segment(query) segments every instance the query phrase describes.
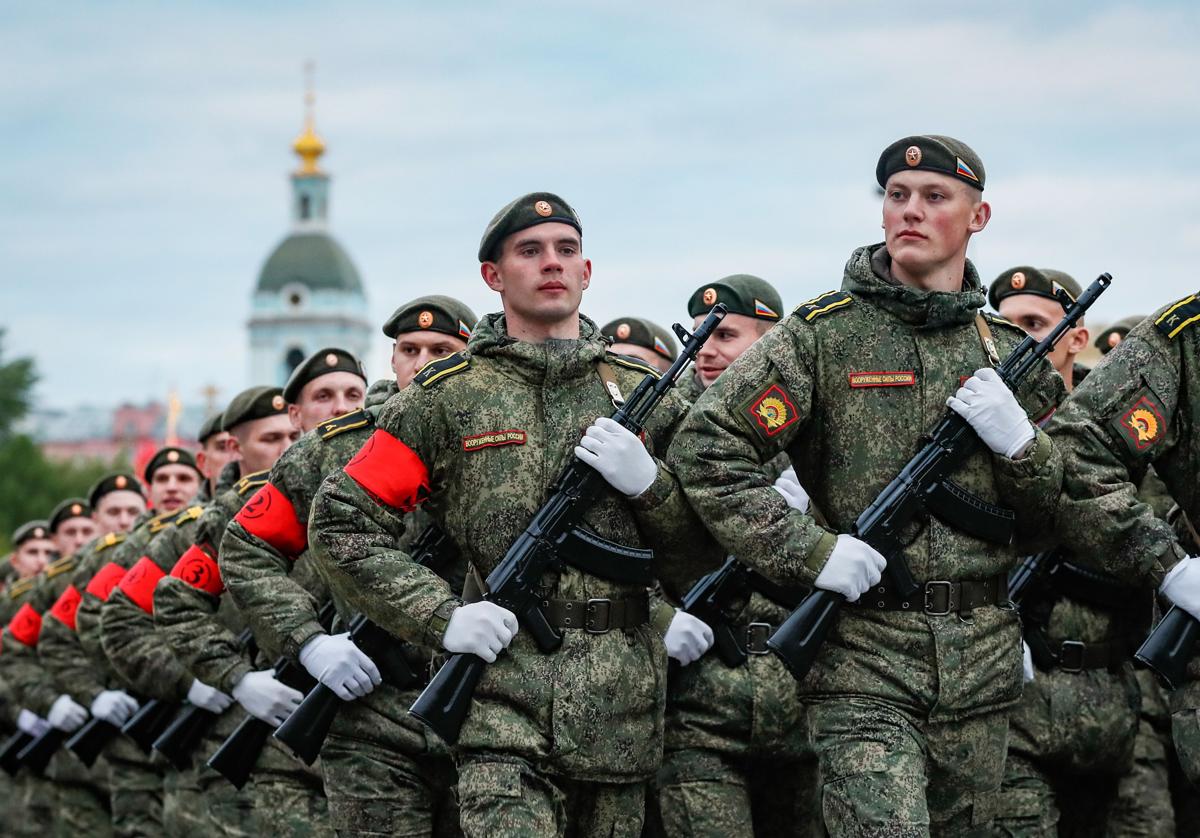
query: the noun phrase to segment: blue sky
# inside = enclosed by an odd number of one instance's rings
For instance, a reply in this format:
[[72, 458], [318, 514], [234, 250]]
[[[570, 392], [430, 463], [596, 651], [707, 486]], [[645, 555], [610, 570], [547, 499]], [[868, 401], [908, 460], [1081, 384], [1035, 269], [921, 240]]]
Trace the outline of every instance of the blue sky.
[[[322, 165], [333, 175], [331, 225], [362, 273], [375, 322], [420, 293], [450, 293], [483, 312], [499, 307], [480, 280], [474, 254], [484, 225], [498, 207], [527, 190], [556, 190], [579, 209], [595, 274], [583, 310], [599, 322], [627, 314], [681, 320], [688, 295], [706, 281], [734, 272], [754, 272], [777, 284], [788, 307], [838, 285], [850, 250], [881, 238], [873, 172], [879, 150], [910, 132], [950, 133], [969, 142], [985, 160], [993, 219], [970, 252], [985, 279], [1023, 262], [1066, 270], [1085, 283], [1105, 269], [1117, 278], [1093, 320], [1147, 312], [1200, 286], [1193, 268], [1200, 249], [1200, 50], [1200, 16], [1193, 4], [1009, 3], [974, 10], [970, 4], [757, 2], [356, 4], [274, 3], [16, 3], [0, 2], [0, 326], [7, 328], [6, 352], [34, 355], [42, 375], [38, 396], [48, 407], [160, 398], [174, 386], [186, 402], [199, 402], [201, 386], [215, 382], [227, 398], [248, 383], [245, 325], [257, 270], [288, 227], [290, 144], [302, 125], [302, 63], [316, 61], [318, 130], [329, 147]], [[387, 343], [382, 334], [368, 371], [384, 375]]]

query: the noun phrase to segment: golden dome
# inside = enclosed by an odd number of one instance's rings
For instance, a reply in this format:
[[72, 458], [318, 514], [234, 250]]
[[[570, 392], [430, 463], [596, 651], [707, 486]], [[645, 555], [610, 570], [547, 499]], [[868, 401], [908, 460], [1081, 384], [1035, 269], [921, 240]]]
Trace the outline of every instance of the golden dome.
[[315, 132], [311, 113], [306, 120], [305, 130], [295, 139], [292, 147], [294, 151], [301, 159], [301, 166], [296, 173], [301, 175], [318, 174], [320, 170], [317, 164], [319, 157], [323, 155], [326, 149], [325, 144]]

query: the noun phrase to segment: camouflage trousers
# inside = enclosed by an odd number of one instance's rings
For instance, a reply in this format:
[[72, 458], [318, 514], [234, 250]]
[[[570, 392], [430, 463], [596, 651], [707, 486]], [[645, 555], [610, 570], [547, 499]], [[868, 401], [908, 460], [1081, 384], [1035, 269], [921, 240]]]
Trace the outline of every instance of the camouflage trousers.
[[119, 838], [141, 838], [145, 836], [161, 836], [163, 832], [162, 810], [164, 777], [161, 766], [152, 764], [150, 758], [128, 739], [118, 736], [105, 750], [103, 760], [107, 764], [113, 834]]
[[522, 838], [638, 838], [642, 832], [646, 795], [646, 782], [616, 784], [577, 780], [537, 773], [530, 764], [520, 759], [476, 753], [458, 765], [458, 790], [462, 831], [467, 838], [493, 838], [499, 836]]
[[6, 829], [11, 830], [12, 835], [45, 837], [50, 831], [53, 823], [55, 790], [52, 783], [47, 777], [31, 775], [28, 769], [22, 769], [15, 778], [10, 779], [13, 788], [10, 800], [13, 806], [14, 817], [6, 818]]
[[89, 768], [64, 749], [55, 755], [51, 764], [54, 793], [54, 825], [53, 834], [59, 838], [73, 838], [84, 835], [105, 838], [112, 835], [112, 828], [109, 791], [107, 784], [107, 773], [101, 763]]
[[266, 835], [302, 838], [332, 838], [333, 832], [319, 767], [310, 768], [294, 758], [272, 737], [257, 760], [251, 783], [253, 801], [252, 822], [254, 830], [259, 836]]
[[[1188, 779], [1196, 786], [1200, 786], [1200, 680], [1194, 680], [1171, 693], [1170, 702], [1172, 734], [1180, 765]], [[1199, 666], [1200, 661], [1193, 661], [1192, 668]]]
[[865, 836], [984, 835], [990, 830], [996, 796], [1002, 781], [1008, 729], [1008, 711], [994, 711], [958, 721], [932, 722], [917, 718], [892, 705], [867, 697], [818, 699], [809, 704], [809, 727], [822, 778], [822, 809], [826, 828], [831, 836]]

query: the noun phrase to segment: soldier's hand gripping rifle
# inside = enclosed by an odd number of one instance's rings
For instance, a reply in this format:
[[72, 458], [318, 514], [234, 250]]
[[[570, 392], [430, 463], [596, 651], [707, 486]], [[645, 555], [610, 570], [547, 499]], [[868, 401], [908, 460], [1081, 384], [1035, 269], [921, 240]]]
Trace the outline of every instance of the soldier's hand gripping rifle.
[[[551, 627], [541, 609], [537, 589], [544, 574], [563, 561], [599, 577], [648, 585], [652, 582], [651, 552], [612, 544], [582, 526], [583, 517], [607, 490], [607, 484], [597, 471], [572, 456], [552, 487], [549, 496], [486, 579], [483, 598], [513, 612], [541, 650], [548, 653], [560, 647], [563, 638]], [[486, 662], [470, 653], [453, 653], [410, 708], [410, 713], [450, 744], [456, 742]], [[649, 415], [671, 389], [724, 316], [726, 308], [718, 303], [692, 335], [676, 323], [673, 327], [683, 346], [677, 358], [661, 378], [648, 374], [611, 418], [633, 433], [640, 433]]]
[[[337, 714], [344, 703], [333, 690], [319, 682], [273, 735], [286, 746], [300, 759], [310, 766], [316, 760]], [[411, 667], [404, 655], [405, 644], [359, 613], [350, 620], [349, 633], [352, 640], [378, 666], [383, 681], [399, 689], [408, 689], [421, 683], [422, 679]], [[444, 563], [448, 555], [455, 552], [455, 546], [447, 534], [436, 524], [430, 524], [412, 544], [410, 554], [415, 563], [435, 569]]]
[[[972, 497], [949, 479], [982, 443], [968, 422], [949, 408], [930, 434], [927, 442], [856, 520], [851, 534], [870, 545], [887, 559], [886, 575], [889, 588], [905, 598], [920, 591], [902, 554], [904, 528], [919, 515], [927, 512], [952, 520], [957, 527], [988, 540], [1005, 542], [1004, 532], [1011, 536], [1013, 514]], [[845, 599], [842, 595], [824, 590], [814, 590], [774, 633], [766, 645], [781, 659], [798, 681], [807, 674]], [[1057, 295], [1065, 310], [1064, 317], [1042, 341], [1027, 336], [995, 370], [1008, 387], [1014, 390], [1082, 316], [1111, 283], [1111, 276], [1104, 272], [1074, 302], [1060, 289]]]

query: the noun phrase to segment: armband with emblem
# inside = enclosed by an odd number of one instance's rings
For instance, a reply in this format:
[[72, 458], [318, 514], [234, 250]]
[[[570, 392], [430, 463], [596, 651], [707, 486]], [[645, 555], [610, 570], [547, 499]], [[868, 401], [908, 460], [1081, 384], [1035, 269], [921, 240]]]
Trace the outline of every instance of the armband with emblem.
[[293, 560], [301, 555], [308, 546], [307, 529], [299, 520], [291, 500], [272, 483], [267, 482], [250, 498], [234, 518], [247, 532]]

